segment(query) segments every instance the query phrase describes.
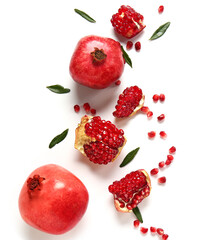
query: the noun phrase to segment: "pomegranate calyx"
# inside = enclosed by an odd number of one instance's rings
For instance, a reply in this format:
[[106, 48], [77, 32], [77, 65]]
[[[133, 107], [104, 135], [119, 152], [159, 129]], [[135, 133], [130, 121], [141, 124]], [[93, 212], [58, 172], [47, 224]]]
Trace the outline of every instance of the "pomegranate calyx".
[[98, 63], [102, 62], [106, 59], [107, 55], [105, 54], [103, 49], [99, 49], [95, 47], [94, 49], [95, 49], [92, 53], [91, 51], [91, 55], [93, 58], [93, 62], [97, 62]]
[[34, 175], [32, 179], [31, 176], [27, 181], [27, 185], [28, 191], [30, 194], [32, 190], [33, 192], [35, 189], [40, 190], [41, 190], [40, 186], [43, 180], [44, 182], [45, 178], [44, 177], [40, 177], [40, 175]]

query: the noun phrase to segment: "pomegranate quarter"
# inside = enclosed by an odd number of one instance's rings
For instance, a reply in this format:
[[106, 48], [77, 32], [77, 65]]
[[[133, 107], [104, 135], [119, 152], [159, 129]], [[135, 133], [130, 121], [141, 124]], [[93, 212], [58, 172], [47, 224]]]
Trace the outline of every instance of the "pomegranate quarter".
[[118, 129], [115, 125], [108, 121], [103, 120], [98, 116], [93, 117], [85, 115], [82, 118], [80, 123], [75, 131], [76, 138], [75, 136], [75, 148], [81, 152], [84, 155], [90, 159], [93, 163], [102, 164], [107, 164], [113, 161], [117, 158], [120, 153], [126, 142], [126, 138], [124, 136], [124, 132], [122, 129]]
[[26, 223], [39, 230], [52, 234], [62, 234], [73, 228], [80, 220], [86, 211], [89, 199], [87, 190], [83, 183], [73, 174], [64, 168], [54, 164], [48, 164], [38, 168], [31, 173], [22, 187], [19, 198], [19, 208], [21, 216]]
[[138, 204], [144, 199], [149, 196], [151, 189], [151, 182], [150, 178], [148, 174], [144, 169], [139, 169], [141, 170], [134, 171], [126, 175], [125, 177], [118, 181], [114, 181], [113, 184], [108, 187], [109, 192], [113, 194], [114, 198], [114, 204], [117, 210], [121, 212], [131, 212], [133, 208], [137, 207]]
[[75, 50], [72, 56], [70, 63], [69, 70], [72, 77], [75, 81], [85, 86], [96, 89], [102, 89], [107, 87], [120, 78], [123, 72], [124, 68], [124, 60], [122, 51], [120, 43], [110, 38], [106, 38], [92, 35], [83, 38], [79, 41]]

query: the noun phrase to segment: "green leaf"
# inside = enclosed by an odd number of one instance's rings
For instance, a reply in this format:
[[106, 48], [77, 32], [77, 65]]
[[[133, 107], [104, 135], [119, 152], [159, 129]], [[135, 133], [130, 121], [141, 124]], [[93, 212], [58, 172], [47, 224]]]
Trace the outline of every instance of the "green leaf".
[[125, 166], [133, 160], [140, 148], [140, 147], [137, 148], [128, 153], [121, 164], [120, 165], [119, 167], [124, 167]]
[[70, 89], [66, 88], [63, 87], [63, 86], [56, 84], [58, 85], [54, 85], [48, 86], [46, 87], [51, 91], [55, 93], [61, 94], [70, 92]]
[[161, 37], [163, 34], [164, 36], [164, 34], [170, 25], [170, 22], [168, 22], [164, 24], [159, 27], [153, 34], [149, 40], [154, 40]]
[[68, 130], [70, 129], [67, 129], [60, 134], [53, 138], [49, 145], [49, 148], [53, 148], [55, 145], [59, 143], [65, 139], [68, 133]]
[[132, 209], [133, 212], [137, 218], [141, 223], [143, 223], [143, 219], [140, 211], [138, 207], [136, 207]]
[[123, 57], [128, 65], [132, 68], [132, 62], [129, 56], [124, 49], [122, 45], [121, 47], [122, 53], [123, 53]]
[[84, 12], [80, 10], [76, 9], [73, 10], [88, 21], [93, 23], [97, 22], [87, 14]]

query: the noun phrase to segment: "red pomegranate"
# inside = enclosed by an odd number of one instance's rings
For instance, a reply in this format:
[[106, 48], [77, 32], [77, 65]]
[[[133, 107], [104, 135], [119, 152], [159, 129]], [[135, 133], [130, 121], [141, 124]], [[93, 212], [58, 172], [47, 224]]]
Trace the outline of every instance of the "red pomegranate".
[[124, 136], [124, 132], [122, 129], [118, 129], [115, 125], [108, 121], [103, 120], [98, 116], [93, 117], [85, 115], [82, 118], [80, 123], [75, 131], [76, 138], [75, 136], [75, 148], [81, 152], [84, 155], [89, 158], [90, 161], [97, 164], [107, 164], [114, 161], [120, 153], [126, 142], [126, 138]]
[[108, 87], [112, 83], [119, 79], [123, 73], [124, 67], [124, 61], [120, 43], [110, 38], [106, 38], [92, 35], [83, 38], [79, 41], [75, 50], [72, 56], [69, 68], [72, 78], [77, 82], [85, 86], [96, 89], [102, 89]]
[[31, 173], [22, 187], [19, 198], [19, 208], [21, 216], [26, 223], [39, 230], [53, 234], [62, 234], [73, 228], [79, 221], [85, 213], [88, 203], [88, 193], [86, 188], [82, 182], [73, 174], [64, 168], [54, 164], [48, 164], [38, 168]]

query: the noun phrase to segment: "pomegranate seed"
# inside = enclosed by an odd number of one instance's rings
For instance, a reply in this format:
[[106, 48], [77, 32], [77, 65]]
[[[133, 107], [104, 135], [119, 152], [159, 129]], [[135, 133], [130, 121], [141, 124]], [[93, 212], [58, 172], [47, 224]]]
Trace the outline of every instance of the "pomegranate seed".
[[115, 85], [119, 86], [121, 83], [120, 79], [119, 81], [118, 79], [115, 83]]
[[156, 136], [156, 132], [152, 131], [148, 132], [148, 137], [152, 139], [153, 138]]
[[160, 7], [159, 5], [158, 11], [160, 15], [164, 10], [164, 6], [162, 5]]
[[163, 168], [165, 166], [165, 162], [164, 161], [160, 161], [162, 162], [159, 162], [158, 166], [159, 164], [159, 168]]
[[167, 138], [167, 134], [163, 131], [162, 130], [159, 134], [161, 138], [166, 139]]
[[91, 109], [90, 111], [92, 115], [95, 115], [96, 114], [96, 110], [95, 109]]
[[138, 220], [136, 220], [132, 223], [135, 225], [133, 226], [137, 228], [140, 224], [140, 221]]
[[172, 154], [176, 152], [176, 148], [173, 146], [169, 149], [169, 153]]
[[160, 94], [159, 96], [159, 100], [162, 102], [166, 101], [165, 100], [165, 95], [164, 94]]
[[139, 41], [135, 43], [135, 47], [136, 51], [140, 51], [141, 47], [141, 43]]
[[175, 158], [171, 155], [167, 155], [167, 159], [171, 161]]
[[133, 45], [133, 42], [132, 41], [128, 41], [126, 47], [127, 51], [128, 50], [132, 49]]
[[164, 234], [164, 230], [160, 228], [157, 228], [157, 232], [159, 235], [163, 235]]
[[172, 161], [168, 159], [165, 161], [166, 166], [167, 165], [170, 165]]
[[158, 183], [161, 184], [166, 183], [166, 177], [162, 177], [158, 178]]
[[147, 116], [149, 119], [153, 116], [153, 112], [152, 111], [148, 111]]
[[170, 235], [164, 234], [162, 236], [162, 240], [167, 240], [169, 236]]
[[147, 106], [143, 106], [141, 109], [142, 112], [146, 114], [149, 112], [149, 108]]
[[83, 106], [84, 109], [87, 113], [90, 112], [90, 108], [91, 110], [89, 103], [84, 103]]
[[161, 115], [157, 117], [158, 121], [163, 121], [165, 119], [165, 115], [163, 114], [161, 114]]
[[158, 168], [155, 168], [151, 170], [150, 173], [151, 175], [155, 175], [158, 174], [159, 170]]
[[146, 234], [148, 232], [148, 228], [141, 227], [140, 229], [141, 233]]
[[154, 233], [158, 230], [154, 227], [150, 227], [150, 231], [153, 233]]
[[74, 110], [76, 113], [80, 111], [80, 106], [78, 105], [74, 105]]
[[159, 100], [159, 95], [155, 94], [153, 96], [153, 101], [156, 102]]

